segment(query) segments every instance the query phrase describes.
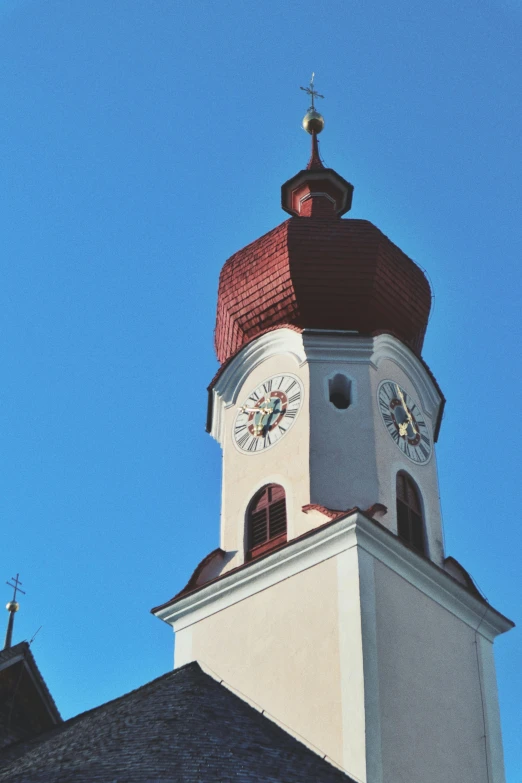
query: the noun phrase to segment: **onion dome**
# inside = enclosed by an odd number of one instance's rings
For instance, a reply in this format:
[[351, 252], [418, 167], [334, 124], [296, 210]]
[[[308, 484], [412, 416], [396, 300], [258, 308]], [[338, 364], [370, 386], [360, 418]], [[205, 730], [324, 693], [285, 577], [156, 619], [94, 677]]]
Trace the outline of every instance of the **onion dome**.
[[343, 330], [369, 335], [386, 332], [395, 336], [420, 356], [431, 305], [431, 291], [425, 276], [419, 267], [368, 220], [339, 218], [350, 209], [354, 187], [333, 170], [324, 167], [319, 154], [317, 135], [325, 124], [322, 117], [312, 106], [302, 124], [312, 135], [312, 153], [307, 167], [282, 185], [282, 206], [292, 217], [229, 258], [222, 269], [219, 282], [215, 345], [219, 362], [225, 363], [248, 342], [266, 331], [282, 326], [304, 329]]

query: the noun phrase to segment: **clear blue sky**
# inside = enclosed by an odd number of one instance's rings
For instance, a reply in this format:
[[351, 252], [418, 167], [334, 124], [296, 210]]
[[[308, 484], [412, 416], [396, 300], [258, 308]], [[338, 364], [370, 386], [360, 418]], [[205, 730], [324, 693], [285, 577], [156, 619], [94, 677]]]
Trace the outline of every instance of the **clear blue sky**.
[[[217, 367], [212, 344], [218, 272], [227, 257], [286, 218], [279, 206], [280, 184], [306, 164], [309, 140], [299, 125], [308, 102], [300, 89], [314, 69], [327, 125], [321, 139], [324, 160], [355, 185], [353, 217], [370, 219], [429, 273], [436, 297], [424, 353], [449, 401], [437, 452], [448, 551], [467, 567], [492, 604], [521, 624], [521, 423], [520, 348], [522, 167], [521, 162], [522, 5], [516, 0], [329, 2], [167, 2], [163, 0], [0, 0], [0, 235], [2, 243], [0, 302], [2, 382], [0, 386], [2, 578], [19, 572], [27, 590], [16, 624], [15, 639], [36, 637], [33, 652], [65, 717], [128, 691], [172, 666], [172, 633], [148, 611], [181, 588], [200, 559], [219, 543], [220, 449], [205, 432], [206, 387]], [[521, 634], [518, 628], [496, 642], [508, 783], [521, 780]]]

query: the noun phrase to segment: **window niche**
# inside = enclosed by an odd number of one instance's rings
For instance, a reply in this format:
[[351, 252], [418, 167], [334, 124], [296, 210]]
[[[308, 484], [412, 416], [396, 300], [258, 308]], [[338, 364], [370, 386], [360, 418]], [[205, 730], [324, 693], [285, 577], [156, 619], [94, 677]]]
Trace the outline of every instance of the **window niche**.
[[250, 560], [267, 552], [286, 542], [287, 536], [286, 498], [284, 488], [276, 484], [270, 484], [265, 486], [254, 495], [248, 507], [246, 525], [247, 548], [246, 559]]
[[328, 380], [328, 390], [330, 403], [336, 408], [340, 410], [344, 410], [348, 408], [352, 401], [352, 383], [345, 375], [338, 373]]
[[402, 471], [397, 474], [396, 495], [397, 499], [397, 516], [398, 536], [410, 547], [422, 555], [427, 556], [426, 548], [423, 511], [420, 493], [414, 482], [408, 474]]

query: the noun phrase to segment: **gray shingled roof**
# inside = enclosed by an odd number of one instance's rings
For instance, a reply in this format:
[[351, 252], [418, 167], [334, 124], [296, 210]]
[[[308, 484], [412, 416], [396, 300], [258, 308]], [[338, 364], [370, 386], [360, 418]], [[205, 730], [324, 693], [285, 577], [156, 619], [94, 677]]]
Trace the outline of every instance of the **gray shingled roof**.
[[317, 755], [207, 674], [194, 662], [165, 675], [122, 697], [78, 716], [29, 741], [19, 743], [0, 753], [0, 783], [145, 783], [311, 783], [350, 783], [350, 778]]

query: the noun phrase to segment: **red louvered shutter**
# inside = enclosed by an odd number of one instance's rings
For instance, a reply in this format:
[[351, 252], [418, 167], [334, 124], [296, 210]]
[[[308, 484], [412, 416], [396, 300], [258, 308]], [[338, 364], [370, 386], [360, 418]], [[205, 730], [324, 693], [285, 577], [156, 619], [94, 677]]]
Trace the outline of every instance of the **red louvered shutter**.
[[286, 517], [286, 502], [284, 489], [280, 485], [272, 484], [264, 487], [255, 495], [250, 505], [247, 516], [247, 538], [248, 542], [247, 559], [252, 559], [286, 542], [286, 532], [287, 528]]

